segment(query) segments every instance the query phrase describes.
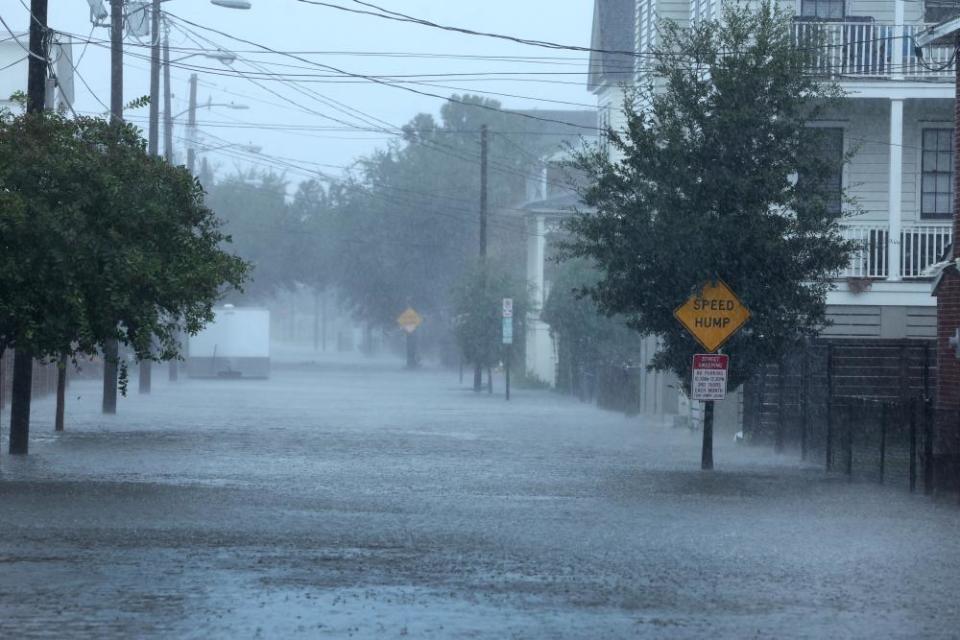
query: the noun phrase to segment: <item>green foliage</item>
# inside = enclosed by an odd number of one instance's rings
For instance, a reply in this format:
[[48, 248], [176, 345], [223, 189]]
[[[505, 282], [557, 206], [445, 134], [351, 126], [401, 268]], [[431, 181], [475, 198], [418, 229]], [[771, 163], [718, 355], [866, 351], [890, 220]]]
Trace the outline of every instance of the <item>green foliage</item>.
[[[506, 347], [502, 343], [502, 299], [511, 297], [514, 302], [513, 330], [514, 340], [513, 351], [522, 355], [526, 313], [529, 307], [529, 293], [524, 282], [502, 268], [490, 262], [484, 263], [476, 262], [461, 278], [452, 291], [451, 296], [454, 314], [454, 327], [457, 343], [466, 362], [486, 368], [498, 365]], [[515, 358], [519, 363], [523, 358]]]
[[27, 94], [21, 90], [17, 90], [12, 93], [10, 97], [10, 101], [16, 104], [25, 109], [27, 105], [28, 99]]
[[286, 201], [287, 182], [284, 177], [271, 172], [251, 171], [235, 174], [209, 188], [208, 203], [224, 222], [224, 231], [231, 236], [232, 250], [251, 265], [252, 271], [244, 292], [247, 299], [260, 300], [269, 297], [278, 290], [291, 289], [299, 279], [303, 259], [310, 250], [300, 222], [292, 213]]
[[592, 259], [604, 274], [589, 291], [604, 313], [624, 315], [629, 325], [641, 334], [661, 336], [664, 346], [655, 359], [656, 368], [673, 370], [686, 383], [696, 343], [679, 325], [671, 312], [705, 282], [723, 278], [754, 313], [751, 322], [723, 350], [731, 355], [731, 384], [736, 387], [762, 363], [773, 361], [801, 338], [815, 334], [825, 322], [825, 295], [832, 285], [831, 276], [847, 264], [851, 245], [841, 239], [839, 225], [816, 186], [835, 168], [832, 161], [811, 154], [809, 122], [822, 114], [839, 94], [835, 87], [821, 84], [802, 71], [805, 54], [792, 46], [790, 16], [769, 4], [727, 5], [721, 19], [682, 26], [668, 22], [661, 28], [659, 49], [652, 60], [655, 80], [625, 106], [628, 125], [625, 133], [608, 132], [614, 158], [597, 151], [584, 151], [578, 162], [594, 179], [584, 198], [594, 210], [579, 214], [568, 226], [573, 238], [563, 247], [566, 256]]
[[0, 346], [26, 347], [38, 357], [95, 353], [110, 338], [129, 346], [139, 358], [169, 359], [178, 356], [178, 334], [198, 332], [212, 317], [212, 307], [225, 287], [239, 287], [245, 278], [246, 264], [219, 248], [226, 238], [212, 212], [204, 205], [202, 188], [186, 170], [148, 155], [136, 128], [93, 118], [66, 119], [60, 115], [45, 113], [3, 117], [0, 121], [0, 245]]
[[639, 352], [641, 337], [629, 328], [622, 317], [611, 317], [604, 315], [589, 296], [589, 291], [601, 280], [602, 274], [586, 260], [578, 258], [562, 262], [556, 274], [548, 297], [541, 312], [541, 319], [550, 325], [551, 332], [558, 341], [559, 365], [558, 388], [565, 390], [576, 388], [582, 370], [591, 369], [604, 364], [621, 364], [634, 360]]
[[125, 105], [124, 106], [124, 111], [135, 110], [146, 107], [150, 105], [151, 99], [149, 95], [144, 95], [146, 96], [141, 96], [132, 100]]
[[450, 290], [463, 278], [479, 248], [480, 130], [485, 123], [489, 128], [489, 171], [490, 256], [520, 272], [523, 265], [512, 256], [523, 253], [514, 244], [523, 235], [522, 219], [501, 214], [501, 208], [513, 205], [524, 197], [530, 162], [549, 146], [558, 144], [558, 138], [515, 134], [523, 129], [538, 130], [519, 117], [474, 106], [499, 107], [499, 103], [472, 96], [463, 96], [442, 108], [440, 121], [421, 113], [404, 126], [404, 140], [361, 161], [356, 178], [343, 184], [336, 199], [340, 214], [337, 237], [343, 299], [358, 317], [379, 326], [393, 328], [396, 315], [409, 304], [429, 318], [438, 319], [425, 328], [423, 340], [438, 339], [431, 329], [451, 325]]

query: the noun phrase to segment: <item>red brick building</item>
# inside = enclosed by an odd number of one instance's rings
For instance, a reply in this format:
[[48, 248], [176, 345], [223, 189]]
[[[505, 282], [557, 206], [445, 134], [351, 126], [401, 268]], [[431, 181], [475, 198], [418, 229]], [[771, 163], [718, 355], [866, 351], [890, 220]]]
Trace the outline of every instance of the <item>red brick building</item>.
[[960, 328], [960, 272], [954, 259], [943, 269], [934, 284], [933, 293], [937, 298], [937, 364], [938, 370], [935, 399], [933, 446], [934, 483], [939, 489], [948, 488], [957, 484], [960, 467], [960, 360], [957, 356], [957, 351], [950, 342]]

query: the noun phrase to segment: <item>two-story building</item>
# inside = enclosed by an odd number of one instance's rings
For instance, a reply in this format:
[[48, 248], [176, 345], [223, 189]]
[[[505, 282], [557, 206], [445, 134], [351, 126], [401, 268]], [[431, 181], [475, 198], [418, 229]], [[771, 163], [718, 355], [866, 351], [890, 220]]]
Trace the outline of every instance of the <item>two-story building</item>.
[[[830, 324], [822, 334], [832, 339], [933, 339], [936, 334], [936, 307], [930, 288], [935, 266], [953, 239], [952, 216], [954, 180], [953, 122], [955, 69], [952, 46], [932, 46], [916, 51], [914, 38], [921, 30], [960, 12], [957, 0], [780, 0], [795, 16], [790, 27], [798, 46], [815, 41], [805, 72], [837, 82], [846, 94], [840, 105], [824, 118], [809, 125], [823, 129], [828, 141], [821, 153], [851, 154], [851, 159], [835, 177], [837, 213], [842, 215], [844, 234], [861, 245], [827, 297]], [[622, 51], [649, 52], [656, 46], [657, 22], [668, 19], [683, 23], [719, 16], [722, 0], [595, 0], [589, 89], [597, 96], [600, 126], [623, 127], [624, 87], [649, 82], [647, 57], [617, 53]], [[854, 202], [842, 202], [842, 188]]]
[[[831, 322], [824, 335], [879, 338], [934, 337], [934, 314], [929, 285], [931, 266], [937, 262], [952, 237], [954, 68], [951, 47], [928, 47], [920, 57], [914, 47], [914, 35], [952, 12], [960, 14], [960, 4], [951, 0], [787, 0], [784, 4], [797, 14], [791, 27], [797, 43], [821, 42], [809, 61], [808, 73], [837, 81], [846, 93], [841, 106], [821, 121], [810, 124], [830, 132], [824, 153], [853, 153], [851, 160], [835, 178], [837, 212], [843, 211], [845, 234], [863, 245], [828, 297]], [[658, 20], [692, 21], [718, 15], [721, 0], [596, 0], [593, 49], [623, 49], [622, 19], [627, 12], [632, 12], [633, 51], [648, 52], [655, 45]], [[633, 56], [633, 75], [624, 76], [624, 56], [596, 53], [589, 88], [596, 94], [603, 124], [621, 125], [622, 85], [646, 81], [644, 56]], [[841, 187], [856, 201], [851, 205], [840, 201]]]

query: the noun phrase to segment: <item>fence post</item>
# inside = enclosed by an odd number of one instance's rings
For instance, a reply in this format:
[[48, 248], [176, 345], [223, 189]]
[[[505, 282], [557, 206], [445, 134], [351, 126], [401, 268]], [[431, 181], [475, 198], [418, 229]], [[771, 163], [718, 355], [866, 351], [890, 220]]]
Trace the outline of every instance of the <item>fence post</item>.
[[911, 493], [915, 492], [916, 488], [917, 476], [917, 401], [916, 397], [911, 397], [909, 404], [909, 483]]
[[928, 397], [924, 399], [924, 418], [923, 422], [924, 452], [924, 491], [925, 495], [931, 495], [933, 492], [934, 476], [933, 461], [933, 440], [932, 399]]
[[808, 380], [809, 370], [809, 345], [808, 343], [802, 355], [801, 372], [801, 387], [800, 391], [801, 413], [801, 429], [800, 438], [801, 460], [806, 461], [807, 457], [808, 417], [808, 402], [809, 384]]
[[880, 440], [880, 449], [879, 453], [880, 457], [879, 464], [879, 480], [880, 484], [883, 484], [885, 480], [885, 467], [886, 445], [888, 422], [888, 416], [889, 412], [888, 407], [888, 403], [884, 402], [882, 405]]
[[833, 413], [834, 409], [833, 396], [832, 363], [833, 365], [833, 346], [828, 344], [827, 349], [827, 404], [825, 447], [826, 452], [825, 457], [825, 465], [828, 472], [833, 470]]
[[845, 456], [845, 472], [849, 480], [852, 480], [853, 462], [853, 425], [854, 403], [847, 404], [845, 415], [845, 430], [844, 434]]
[[781, 356], [778, 366], [777, 372], [778, 378], [778, 404], [777, 425], [775, 435], [775, 444], [774, 448], [776, 453], [782, 453], [784, 445], [786, 394], [785, 367], [784, 368], [783, 356]]

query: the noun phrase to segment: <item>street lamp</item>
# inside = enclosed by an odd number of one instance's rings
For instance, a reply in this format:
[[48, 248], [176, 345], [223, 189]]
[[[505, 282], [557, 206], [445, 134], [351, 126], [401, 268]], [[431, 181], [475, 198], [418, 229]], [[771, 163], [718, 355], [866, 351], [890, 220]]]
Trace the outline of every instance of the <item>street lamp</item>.
[[262, 147], [258, 145], [234, 143], [227, 143], [215, 146], [202, 145], [205, 152], [213, 152], [224, 149], [235, 148], [246, 153], [258, 155], [262, 152]]
[[192, 105], [179, 113], [171, 116], [171, 120], [175, 120], [180, 117], [188, 113], [192, 110], [198, 108], [209, 108], [218, 107], [239, 110], [246, 110], [250, 109], [249, 105], [232, 103], [215, 103], [209, 102], [202, 105]]
[[215, 52], [198, 52], [186, 55], [169, 61], [170, 64], [179, 62], [193, 57], [200, 56], [217, 60], [225, 65], [230, 65], [236, 61], [237, 55], [229, 51], [219, 49]]
[[251, 8], [251, 2], [244, 0], [211, 0], [211, 4], [218, 6], [227, 8], [247, 10]]

